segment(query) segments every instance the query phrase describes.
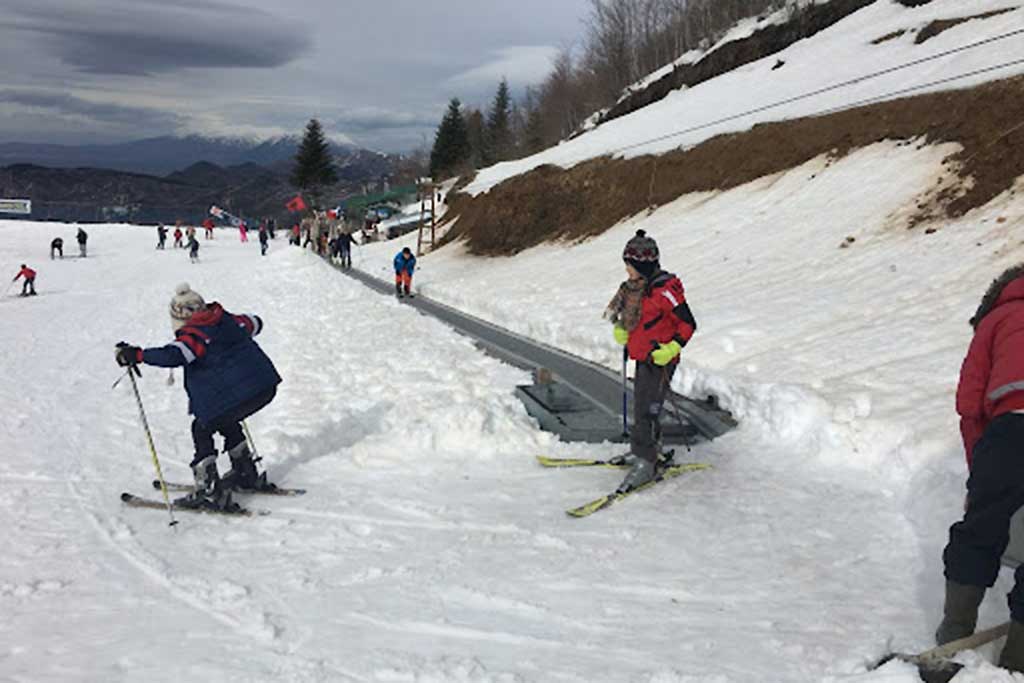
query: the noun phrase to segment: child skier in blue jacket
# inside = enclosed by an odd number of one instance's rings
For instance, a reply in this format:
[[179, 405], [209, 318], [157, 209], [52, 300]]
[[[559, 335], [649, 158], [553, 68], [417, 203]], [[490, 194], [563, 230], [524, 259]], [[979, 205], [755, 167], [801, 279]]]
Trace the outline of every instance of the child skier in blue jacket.
[[[178, 286], [170, 306], [172, 323], [176, 330], [175, 341], [165, 346], [144, 349], [124, 343], [118, 345], [115, 358], [120, 366], [132, 366], [141, 363], [162, 367], [184, 366], [185, 388], [189, 398], [189, 412], [194, 416], [192, 431], [195, 453], [191, 464], [196, 484], [196, 492], [174, 502], [179, 506], [223, 509], [231, 506], [229, 487], [251, 489], [266, 486], [265, 474], [258, 474], [240, 422], [272, 402], [281, 379], [271, 361], [252, 338], [262, 330], [262, 322], [258, 316], [230, 314], [216, 301], [208, 304], [186, 284]], [[232, 470], [222, 483], [217, 470], [213, 433], [220, 433], [224, 439], [224, 448], [231, 460]]]
[[403, 295], [403, 286], [405, 296], [412, 297], [411, 288], [412, 279], [416, 264], [416, 258], [413, 254], [410, 248], [406, 247], [394, 257], [394, 262], [396, 289], [396, 294], [400, 299]]

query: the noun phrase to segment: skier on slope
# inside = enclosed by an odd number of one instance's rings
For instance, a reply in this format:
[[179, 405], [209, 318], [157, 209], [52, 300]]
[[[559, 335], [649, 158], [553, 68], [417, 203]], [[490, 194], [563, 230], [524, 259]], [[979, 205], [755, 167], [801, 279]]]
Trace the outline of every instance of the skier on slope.
[[269, 234], [268, 233], [268, 229], [266, 223], [261, 223], [259, 228], [258, 235], [261, 251], [261, 255], [265, 256], [269, 246], [268, 241]]
[[164, 250], [167, 236], [167, 229], [162, 223], [157, 226], [158, 239], [158, 243], [156, 249], [160, 250]]
[[194, 263], [198, 261], [198, 253], [200, 248], [200, 244], [194, 231], [189, 236], [187, 245], [189, 249], [190, 262]]
[[11, 281], [14, 282], [21, 277], [25, 278], [21, 295], [19, 296], [33, 296], [37, 294], [35, 290], [34, 283], [36, 276], [36, 272], [25, 264], [21, 264], [21, 268], [17, 274]]
[[55, 237], [51, 242], [50, 248], [50, 252], [51, 260], [55, 260], [55, 254], [59, 255], [60, 259], [63, 259], [63, 239], [60, 237]]
[[[169, 308], [176, 339], [166, 346], [143, 349], [123, 342], [117, 345], [115, 359], [120, 366], [129, 367], [141, 363], [163, 367], [185, 366], [185, 388], [189, 398], [189, 412], [193, 415], [192, 434], [195, 451], [191, 465], [197, 490], [174, 503], [184, 507], [231, 508], [230, 488], [259, 489], [267, 487], [265, 472], [259, 474], [240, 422], [272, 402], [281, 379], [271, 361], [253, 339], [262, 329], [262, 320], [256, 315], [232, 315], [216, 302], [207, 303], [185, 283], [177, 287]], [[213, 434], [220, 433], [224, 438], [224, 449], [230, 457], [232, 469], [222, 480], [218, 474]]]
[[416, 258], [409, 247], [404, 247], [394, 258], [394, 264], [396, 288], [397, 297], [402, 299], [404, 287], [404, 296], [410, 297], [414, 296], [411, 292], [411, 286], [413, 274], [416, 266]]
[[660, 269], [658, 244], [641, 229], [625, 246], [623, 257], [629, 279], [621, 285], [606, 314], [614, 324], [613, 335], [617, 343], [626, 347], [629, 357], [635, 361], [634, 390], [634, 420], [631, 435], [632, 466], [619, 488], [618, 492], [626, 492], [651, 481], [657, 476], [661, 432], [659, 420], [663, 404], [677, 366], [679, 354], [695, 332], [697, 325], [685, 298], [683, 285], [676, 276]]
[[[975, 332], [962, 365], [956, 395], [956, 405], [969, 473], [963, 519], [952, 525], [943, 555], [946, 579], [944, 617], [936, 633], [937, 643], [942, 644], [973, 634], [985, 590], [994, 585], [1009, 538], [1010, 521], [1015, 512], [1024, 505], [1024, 463], [1020, 452], [1024, 437], [1024, 356], [1020, 351], [1024, 342], [1024, 263], [1006, 270], [990, 285], [970, 323]], [[1024, 673], [1024, 564], [1015, 570], [1015, 584], [1008, 597], [1011, 620], [1008, 638], [1000, 656], [999, 667]]]
[[87, 246], [88, 234], [80, 227], [77, 232], [76, 237], [80, 250], [80, 257], [84, 259], [87, 255]]
[[179, 248], [183, 247], [182, 239], [183, 237], [183, 233], [179, 224], [178, 226], [177, 224], [173, 233], [174, 239], [174, 247]]

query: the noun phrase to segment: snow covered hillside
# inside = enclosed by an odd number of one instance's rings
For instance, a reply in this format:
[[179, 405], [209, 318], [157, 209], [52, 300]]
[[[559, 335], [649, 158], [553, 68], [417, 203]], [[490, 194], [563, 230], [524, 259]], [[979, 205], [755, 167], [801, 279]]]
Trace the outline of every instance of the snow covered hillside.
[[[915, 91], [922, 92], [965, 87], [1024, 72], [1024, 42], [1020, 34], [965, 50], [960, 48], [1020, 30], [1024, 9], [1007, 0], [936, 0], [918, 7], [906, 7], [893, 0], [879, 0], [809, 39], [797, 43], [780, 52], [689, 89], [680, 90], [628, 116], [611, 121], [572, 140], [525, 159], [507, 162], [482, 170], [464, 190], [476, 196], [505, 180], [545, 164], [567, 167], [607, 154], [635, 157], [694, 145], [720, 134], [745, 130], [757, 123], [812, 115], [874, 98], [899, 96], [903, 90], [1005, 64], [1009, 66]], [[1015, 11], [955, 25], [923, 43], [914, 44], [918, 32], [933, 21], [965, 17], [1011, 8]], [[883, 71], [887, 73], [811, 96], [807, 94]], [[932, 61], [924, 58], [958, 50]], [[783, 68], [773, 69], [781, 59]]]

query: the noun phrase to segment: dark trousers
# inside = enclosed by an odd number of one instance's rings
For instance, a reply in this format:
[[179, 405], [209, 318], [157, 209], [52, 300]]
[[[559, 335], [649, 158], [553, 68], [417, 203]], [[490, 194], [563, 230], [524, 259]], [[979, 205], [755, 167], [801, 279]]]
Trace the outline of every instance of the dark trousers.
[[34, 286], [34, 278], [25, 278], [23, 284], [22, 295], [24, 296], [30, 294], [36, 294]]
[[62, 260], [63, 256], [62, 247], [58, 246], [52, 246], [51, 249], [51, 260], [54, 260], [56, 254], [58, 254]]
[[[967, 483], [967, 508], [962, 520], [952, 525], [949, 531], [949, 541], [943, 553], [946, 578], [961, 584], [982, 587], [993, 587], [999, 571], [1001, 558], [1008, 544], [1011, 516], [1024, 505], [1024, 415], [1011, 413], [994, 418], [974, 448], [971, 470]], [[1014, 587], [1008, 596], [1012, 620], [1024, 623], [1024, 565], [1016, 570]]]
[[631, 432], [631, 452], [636, 456], [650, 462], [656, 462], [661, 435], [660, 418], [664, 401], [677, 365], [675, 362], [661, 368], [648, 360], [647, 362], [636, 362], [636, 370], [634, 378], [634, 420]]
[[224, 450], [229, 451], [244, 441], [244, 436], [241, 421], [260, 410], [272, 401], [276, 394], [276, 386], [268, 391], [258, 395], [233, 409], [207, 422], [203, 422], [196, 418], [192, 422], [192, 431], [195, 453], [192, 465], [196, 464], [207, 457], [217, 453], [214, 445], [213, 436], [216, 432], [224, 437]]
[[261, 255], [265, 255], [269, 246], [267, 241], [265, 240], [261, 240], [260, 243], [261, 251]]
[[348, 245], [341, 245], [339, 250], [340, 254], [341, 263], [342, 267], [347, 268], [351, 268], [351, 247]]

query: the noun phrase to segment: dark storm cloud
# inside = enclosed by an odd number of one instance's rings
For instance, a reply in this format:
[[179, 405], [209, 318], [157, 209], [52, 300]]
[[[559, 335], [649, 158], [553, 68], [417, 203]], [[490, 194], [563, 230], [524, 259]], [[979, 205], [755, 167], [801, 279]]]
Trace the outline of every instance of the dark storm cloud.
[[0, 89], [0, 103], [16, 105], [22, 107], [45, 110], [50, 113], [66, 117], [80, 117], [99, 123], [117, 125], [127, 125], [137, 129], [156, 128], [161, 130], [182, 124], [182, 118], [174, 113], [161, 110], [142, 107], [128, 106], [104, 102], [95, 102], [65, 94], [13, 89]]
[[261, 10], [219, 2], [199, 2], [191, 0], [174, 0], [159, 3], [135, 0], [107, 0], [69, 7], [43, 0], [14, 0], [15, 6], [0, 17], [0, 29], [12, 29], [37, 35], [43, 45], [76, 70], [91, 74], [144, 75], [188, 68], [275, 67], [285, 65], [300, 56], [307, 48], [306, 32], [297, 21]]
[[367, 107], [358, 109], [347, 111], [333, 117], [332, 124], [337, 129], [355, 131], [371, 131], [407, 128], [432, 127], [437, 125], [437, 117], [434, 112], [426, 113], [393, 111], [374, 107]]

